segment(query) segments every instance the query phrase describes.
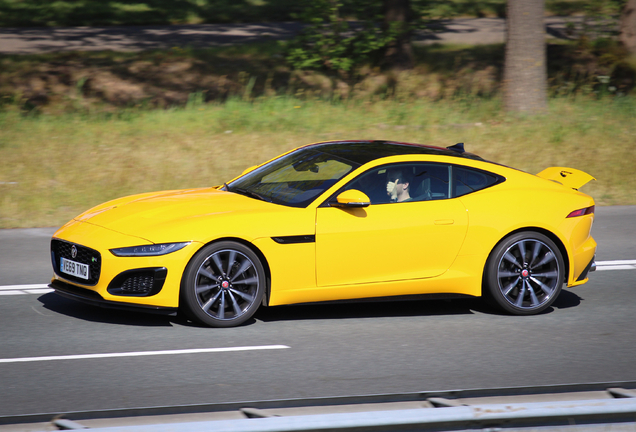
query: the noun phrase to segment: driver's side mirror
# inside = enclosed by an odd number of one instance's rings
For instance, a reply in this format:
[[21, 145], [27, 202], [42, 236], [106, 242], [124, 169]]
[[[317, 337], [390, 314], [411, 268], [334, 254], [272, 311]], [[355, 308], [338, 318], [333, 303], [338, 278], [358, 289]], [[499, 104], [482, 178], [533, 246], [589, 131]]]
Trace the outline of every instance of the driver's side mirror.
[[371, 204], [369, 197], [361, 191], [355, 189], [351, 189], [343, 192], [338, 195], [335, 203], [331, 203], [330, 205], [335, 207], [350, 208], [357, 208], [366, 207]]

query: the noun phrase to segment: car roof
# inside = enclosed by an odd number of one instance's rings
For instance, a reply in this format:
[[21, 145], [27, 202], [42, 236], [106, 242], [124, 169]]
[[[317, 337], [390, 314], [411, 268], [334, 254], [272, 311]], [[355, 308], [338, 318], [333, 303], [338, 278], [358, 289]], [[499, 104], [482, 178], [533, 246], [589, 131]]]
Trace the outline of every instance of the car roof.
[[398, 142], [374, 140], [375, 141], [337, 141], [317, 143], [306, 146], [303, 148], [315, 150], [333, 155], [339, 158], [345, 159], [353, 162], [362, 165], [374, 160], [390, 156], [403, 155], [422, 155], [422, 154], [465, 158], [484, 161], [485, 160], [474, 154], [463, 151], [463, 145], [459, 146], [458, 145], [447, 148], [417, 144]]

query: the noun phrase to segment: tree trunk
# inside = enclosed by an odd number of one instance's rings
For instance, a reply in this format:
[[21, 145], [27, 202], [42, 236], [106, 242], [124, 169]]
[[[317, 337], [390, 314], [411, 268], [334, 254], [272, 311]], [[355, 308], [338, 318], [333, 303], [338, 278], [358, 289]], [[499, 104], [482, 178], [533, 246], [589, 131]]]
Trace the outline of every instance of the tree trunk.
[[385, 63], [388, 67], [398, 69], [409, 69], [413, 67], [414, 62], [411, 44], [411, 32], [409, 26], [411, 18], [411, 13], [410, 0], [384, 0], [384, 25], [386, 30], [392, 29], [397, 31], [397, 39], [390, 43], [385, 52]]
[[507, 35], [503, 83], [505, 109], [510, 112], [520, 112], [533, 114], [547, 111], [547, 75], [545, 29], [544, 18], [544, 0], [507, 0]]
[[628, 0], [624, 6], [620, 20], [620, 40], [630, 53], [636, 54], [636, 0]]

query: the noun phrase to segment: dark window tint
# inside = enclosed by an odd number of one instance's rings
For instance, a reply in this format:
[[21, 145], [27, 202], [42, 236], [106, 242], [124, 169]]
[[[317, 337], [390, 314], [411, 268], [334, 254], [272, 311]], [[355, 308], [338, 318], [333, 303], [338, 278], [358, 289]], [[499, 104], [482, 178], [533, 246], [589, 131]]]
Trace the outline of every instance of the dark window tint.
[[380, 158], [398, 155], [414, 154], [415, 155], [435, 155], [482, 160], [479, 156], [466, 152], [462, 153], [448, 149], [411, 144], [380, 141], [374, 141], [370, 142], [362, 141], [355, 141], [351, 142], [332, 142], [312, 145], [310, 148], [324, 153], [328, 153], [343, 159], [349, 160], [361, 165]]
[[331, 196], [323, 205], [327, 205], [331, 202], [335, 201], [337, 196], [344, 191], [354, 189], [364, 192], [369, 198], [372, 204], [384, 204], [400, 201], [389, 193], [388, 182], [398, 182], [409, 184], [408, 192], [410, 196], [402, 202], [413, 202], [448, 199], [457, 197], [495, 185], [505, 180], [505, 178], [489, 172], [461, 166], [441, 163], [427, 162], [404, 163], [388, 164], [373, 168], [359, 175]]
[[411, 188], [411, 196], [413, 201], [435, 200], [448, 199], [450, 191], [449, 182], [449, 170], [450, 166], [445, 164], [417, 164], [413, 166], [414, 172]]
[[397, 181], [409, 184], [407, 202], [447, 199], [450, 193], [449, 173], [450, 165], [435, 163], [418, 163], [404, 163], [384, 165], [367, 171], [356, 178], [334, 194], [333, 199], [344, 190], [356, 189], [365, 193], [370, 199], [372, 204], [382, 204], [398, 201], [388, 192], [387, 183]]
[[457, 197], [492, 186], [504, 180], [503, 178], [494, 174], [480, 170], [463, 167], [455, 166], [453, 168], [453, 196]]

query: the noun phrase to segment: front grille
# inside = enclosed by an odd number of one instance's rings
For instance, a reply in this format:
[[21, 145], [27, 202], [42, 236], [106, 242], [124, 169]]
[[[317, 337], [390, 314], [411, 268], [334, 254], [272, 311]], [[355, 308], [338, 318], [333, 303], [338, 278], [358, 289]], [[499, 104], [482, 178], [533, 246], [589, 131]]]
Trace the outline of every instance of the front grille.
[[[59, 276], [67, 280], [84, 285], [96, 285], [99, 280], [101, 271], [101, 254], [97, 251], [87, 247], [57, 239], [51, 239], [51, 255], [54, 272]], [[60, 257], [83, 264], [89, 265], [89, 276], [88, 280], [61, 272], [60, 267]], [[72, 247], [75, 246], [77, 251], [76, 257], [72, 258]]]
[[107, 289], [110, 294], [121, 296], [149, 296], [157, 294], [162, 288], [167, 275], [167, 268], [146, 268], [126, 271], [120, 274], [112, 280]]

